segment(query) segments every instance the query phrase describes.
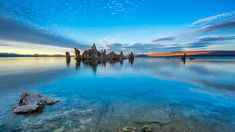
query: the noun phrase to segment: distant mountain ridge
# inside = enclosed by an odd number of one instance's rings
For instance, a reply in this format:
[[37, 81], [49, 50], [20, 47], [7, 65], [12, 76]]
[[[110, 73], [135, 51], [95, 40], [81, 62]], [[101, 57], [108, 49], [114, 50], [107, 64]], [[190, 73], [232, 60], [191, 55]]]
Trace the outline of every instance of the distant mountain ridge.
[[54, 54], [56, 55], [52, 55], [40, 54], [42, 55], [38, 54], [31, 55], [23, 54], [9, 53], [0, 53], [0, 57], [63, 57], [66, 55]]
[[179, 51], [177, 52], [160, 53], [157, 53], [143, 54], [139, 56], [155, 57], [179, 57], [184, 56], [185, 53], [187, 55], [185, 56], [190, 56], [194, 57], [193, 56], [197, 57], [202, 56], [235, 56], [235, 51]]

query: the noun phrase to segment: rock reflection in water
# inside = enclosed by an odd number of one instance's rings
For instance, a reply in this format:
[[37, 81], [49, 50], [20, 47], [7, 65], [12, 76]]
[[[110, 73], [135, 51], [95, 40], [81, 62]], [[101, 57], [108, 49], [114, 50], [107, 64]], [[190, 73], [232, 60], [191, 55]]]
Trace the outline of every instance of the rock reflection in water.
[[[117, 60], [99, 61], [101, 60], [81, 60], [83, 61], [79, 60], [76, 60], [76, 64], [75, 67], [77, 71], [80, 67], [81, 65], [81, 63], [86, 66], [89, 66], [92, 70], [95, 75], [97, 71], [97, 68], [100, 64], [102, 67], [106, 67], [106, 63], [108, 63], [112, 65], [117, 63], [121, 63], [120, 64], [122, 67], [123, 65], [124, 60], [119, 61]], [[134, 62], [134, 59], [129, 59], [129, 62], [132, 66]]]
[[76, 61], [75, 67], [77, 71], [79, 69], [81, 65], [81, 61]]
[[66, 52], [66, 63], [68, 68], [70, 66], [71, 58], [70, 53], [68, 52]]
[[66, 59], [66, 66], [69, 67], [71, 62], [71, 60], [70, 59]]

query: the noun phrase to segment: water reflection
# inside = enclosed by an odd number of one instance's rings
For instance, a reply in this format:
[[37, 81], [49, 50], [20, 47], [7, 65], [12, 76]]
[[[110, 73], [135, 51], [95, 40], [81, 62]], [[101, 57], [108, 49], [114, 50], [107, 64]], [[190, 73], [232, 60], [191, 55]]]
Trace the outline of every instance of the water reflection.
[[134, 62], [134, 59], [129, 59], [129, 62], [131, 65], [132, 66]]
[[[106, 63], [110, 64], [111, 65], [115, 65], [113, 64], [119, 63], [121, 67], [122, 65], [123, 67], [123, 64], [125, 60], [119, 60], [121, 61], [115, 60], [102, 61], [96, 60], [74, 60], [76, 61], [75, 65], [75, 69], [78, 70], [80, 69], [81, 63], [84, 63], [82, 64], [91, 68], [94, 74], [96, 74], [97, 70], [98, 65], [99, 66], [106, 67]], [[128, 60], [131, 65], [132, 66], [134, 62], [134, 59], [128, 59]], [[67, 59], [66, 64], [68, 68], [70, 64], [70, 59], [69, 62]]]
[[65, 60], [64, 58], [60, 58], [46, 57], [38, 58], [28, 57], [30, 58], [22, 57], [17, 57], [15, 58], [0, 58], [0, 98], [4, 95], [9, 93], [20, 92], [24, 91], [33, 87], [38, 87], [39, 84], [42, 84], [46, 82], [49, 82], [67, 74], [71, 71], [67, 70], [65, 64], [64, 66]]
[[71, 58], [70, 57], [66, 57], [66, 63], [67, 67], [69, 67], [71, 62]]
[[[231, 80], [235, 79], [235, 71], [231, 69], [234, 66], [235, 62], [233, 59], [185, 59], [179, 58], [169, 59], [142, 58], [138, 58], [136, 63], [133, 67], [134, 59], [131, 59], [123, 61], [96, 61], [90, 60], [76, 61], [75, 65], [75, 69], [78, 70], [84, 66], [90, 68], [95, 76], [99, 69], [101, 74], [107, 74], [106, 71], [102, 73], [102, 69], [98, 67], [100, 66], [110, 70], [110, 66], [114, 66], [116, 64], [120, 64], [120, 66], [124, 68], [124, 73], [129, 69], [130, 71], [130, 67], [138, 73], [138, 72], [142, 74], [145, 73], [149, 74], [153, 77], [157, 77], [158, 78], [174, 80], [192, 84], [197, 85], [203, 86], [207, 88], [210, 88], [221, 91], [225, 90], [231, 92], [235, 92], [235, 83]], [[116, 67], [112, 72], [120, 71], [120, 67]], [[124, 61], [129, 62], [130, 66], [124, 65]], [[109, 67], [106, 68], [107, 63]]]
[[[153, 125], [154, 130], [165, 131], [191, 131], [195, 130], [202, 131], [234, 131], [235, 117], [234, 113], [235, 107], [235, 72], [234, 68], [235, 64], [235, 59], [188, 59], [183, 61], [179, 58], [175, 59], [145, 58], [135, 58], [135, 60], [126, 60], [122, 62], [76, 61], [72, 59], [70, 62], [65, 62], [65, 58], [6, 58], [0, 60], [0, 87], [1, 91], [0, 102], [0, 131], [8, 130], [11, 131], [32, 131], [36, 130], [41, 131], [102, 131], [115, 131], [119, 130], [127, 125], [135, 126], [139, 131], [144, 124]], [[36, 116], [19, 116], [12, 114], [12, 109], [16, 103], [22, 91], [26, 91], [59, 97], [62, 101], [50, 107], [46, 107], [43, 113]], [[89, 114], [80, 113], [86, 111], [88, 110]], [[21, 88], [21, 91], [14, 90]]]
[[79, 69], [81, 65], [81, 61], [76, 61], [75, 65], [75, 69], [78, 70], [79, 70]]
[[150, 74], [154, 77], [161, 78], [169, 80], [169, 79], [174, 80], [181, 81], [186, 83], [190, 83], [196, 85], [205, 86], [203, 87], [213, 89], [215, 90], [231, 92], [235, 93], [235, 81], [231, 81], [235, 79], [235, 70], [233, 70], [235, 63], [234, 59], [226, 59], [220, 58], [222, 59], [188, 59], [184, 61], [183, 61], [179, 59], [149, 59], [143, 63], [136, 63], [134, 67], [133, 68], [139, 71], [143, 70], [148, 71], [147, 69], [149, 69]]

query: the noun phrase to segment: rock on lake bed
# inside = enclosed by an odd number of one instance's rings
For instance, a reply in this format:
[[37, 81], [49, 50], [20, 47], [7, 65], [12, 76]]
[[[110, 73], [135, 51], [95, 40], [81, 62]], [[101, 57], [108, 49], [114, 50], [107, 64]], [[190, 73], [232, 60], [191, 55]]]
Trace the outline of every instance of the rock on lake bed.
[[20, 102], [19, 100], [18, 106], [13, 109], [13, 112], [17, 114], [24, 114], [28, 113], [39, 112], [43, 110], [45, 105], [51, 105], [59, 101], [57, 100], [55, 100], [51, 98], [44, 96], [43, 96], [39, 94], [33, 94], [29, 93], [25, 92], [27, 93], [22, 93], [21, 97], [20, 98]]

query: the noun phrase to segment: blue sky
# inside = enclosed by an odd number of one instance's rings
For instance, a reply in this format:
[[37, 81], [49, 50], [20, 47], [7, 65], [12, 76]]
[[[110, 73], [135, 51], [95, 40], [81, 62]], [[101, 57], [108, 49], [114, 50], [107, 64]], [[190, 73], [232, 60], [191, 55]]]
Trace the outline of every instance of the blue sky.
[[185, 50], [235, 50], [235, 0], [155, 0], [66, 0], [0, 0], [0, 52], [32, 53], [61, 53], [73, 47], [77, 47], [82, 50], [86, 48], [94, 42], [98, 47], [110, 50], [129, 52], [130, 51], [141, 53], [178, 51]]

